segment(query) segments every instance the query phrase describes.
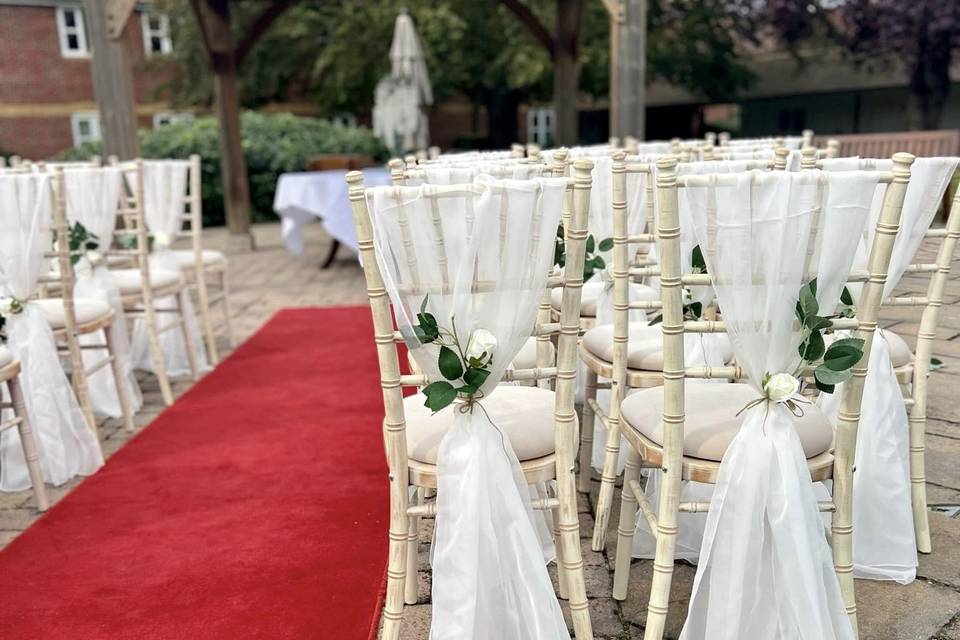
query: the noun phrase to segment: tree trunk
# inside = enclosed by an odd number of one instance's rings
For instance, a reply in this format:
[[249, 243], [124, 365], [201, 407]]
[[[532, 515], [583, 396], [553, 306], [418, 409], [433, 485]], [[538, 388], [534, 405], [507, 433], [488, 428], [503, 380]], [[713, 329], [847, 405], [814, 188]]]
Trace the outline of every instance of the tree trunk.
[[646, 36], [646, 0], [624, 0], [621, 15], [611, 15], [610, 88], [610, 134], [621, 139], [626, 136], [634, 136], [642, 140], [645, 136]]
[[[929, 41], [925, 33], [917, 47], [917, 54], [912, 67], [910, 77], [911, 104], [908, 109], [908, 124], [911, 129], [935, 130], [939, 128], [950, 89], [949, 71], [951, 63], [951, 49], [949, 41]], [[945, 35], [941, 38], [950, 38]]]
[[103, 0], [86, 0], [84, 7], [93, 58], [92, 67], [94, 86], [100, 117], [104, 157], [115, 156], [120, 160], [132, 160], [140, 155], [135, 104], [132, 86], [132, 75], [123, 37], [113, 40], [107, 33], [106, 8]]
[[556, 145], [578, 145], [578, 68], [577, 59], [579, 35], [582, 12], [582, 0], [557, 0], [557, 24], [553, 55], [554, 73], [554, 106], [556, 114]]
[[250, 233], [251, 215], [248, 179], [242, 144], [237, 68], [233, 38], [230, 28], [230, 16], [227, 0], [207, 0], [207, 21], [212, 70], [214, 77], [214, 88], [215, 106], [220, 128], [221, 176], [227, 227], [231, 233], [231, 243], [251, 247], [253, 238]]
[[519, 142], [518, 111], [521, 100], [521, 95], [519, 91], [498, 89], [491, 92], [486, 101], [489, 145], [493, 149], [503, 149], [508, 148], [514, 143]]

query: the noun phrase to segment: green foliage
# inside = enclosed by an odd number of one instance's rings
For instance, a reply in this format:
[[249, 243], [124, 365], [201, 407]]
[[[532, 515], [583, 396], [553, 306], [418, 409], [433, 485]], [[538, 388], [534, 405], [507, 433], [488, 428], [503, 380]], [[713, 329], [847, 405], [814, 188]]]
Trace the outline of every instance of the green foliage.
[[80, 222], [76, 221], [69, 227], [68, 240], [71, 264], [77, 264], [81, 257], [78, 252], [83, 251], [83, 252], [96, 250], [99, 246], [99, 239], [97, 235], [91, 232]]
[[852, 376], [851, 369], [863, 357], [864, 340], [857, 338], [846, 338], [836, 340], [827, 348], [822, 332], [831, 326], [831, 318], [819, 316], [819, 305], [816, 297], [817, 283], [814, 279], [800, 289], [795, 310], [797, 319], [802, 327], [804, 337], [798, 348], [799, 355], [803, 361], [814, 368], [814, 376], [816, 387], [824, 393], [833, 393], [836, 385], [847, 380]]
[[[357, 153], [370, 155], [377, 160], [386, 160], [387, 151], [368, 129], [336, 125], [324, 120], [298, 117], [290, 114], [269, 114], [246, 112], [241, 117], [243, 145], [249, 179], [254, 221], [276, 220], [272, 207], [276, 181], [281, 173], [306, 170], [310, 157], [325, 153]], [[145, 158], [187, 158], [192, 154], [200, 154], [202, 161], [202, 190], [204, 221], [205, 227], [224, 224], [223, 196], [220, 171], [219, 127], [214, 117], [203, 117], [190, 122], [181, 122], [157, 129], [140, 131], [141, 150]], [[103, 152], [99, 144], [87, 144], [62, 154], [61, 160], [84, 159]]]
[[[451, 329], [439, 327], [436, 318], [427, 311], [429, 296], [424, 296], [417, 318], [418, 324], [413, 326], [414, 333], [420, 343], [425, 345], [434, 344], [439, 345], [438, 358], [438, 369], [445, 380], [437, 381], [425, 386], [421, 391], [426, 397], [424, 405], [435, 413], [454, 402], [458, 396], [464, 397], [469, 405], [477, 400], [480, 388], [489, 375], [494, 354], [485, 352], [478, 356], [467, 356], [458, 336], [454, 319], [451, 317]], [[458, 387], [453, 385], [462, 382]]]

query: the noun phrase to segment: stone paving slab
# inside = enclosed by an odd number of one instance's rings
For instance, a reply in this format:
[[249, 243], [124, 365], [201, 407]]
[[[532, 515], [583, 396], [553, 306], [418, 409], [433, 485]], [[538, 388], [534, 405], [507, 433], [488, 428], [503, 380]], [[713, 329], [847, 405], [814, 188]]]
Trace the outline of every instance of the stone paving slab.
[[[306, 225], [306, 254], [294, 258], [282, 247], [278, 224], [255, 225], [253, 232], [258, 248], [254, 252], [229, 249], [225, 232], [219, 229], [205, 231], [206, 246], [226, 250], [229, 256], [234, 328], [239, 342], [247, 338], [281, 308], [296, 306], [365, 305], [366, 297], [362, 273], [353, 255], [343, 249], [331, 269], [319, 270], [330, 243], [320, 224]], [[909, 586], [857, 580], [862, 639], [867, 640], [960, 640], [960, 520], [931, 515], [934, 554], [921, 557], [918, 580]], [[931, 378], [928, 465], [928, 492], [931, 504], [960, 504], [960, 400], [960, 304], [960, 268], [956, 265], [946, 287], [947, 304], [941, 310], [943, 322], [932, 352], [947, 365]], [[591, 610], [597, 640], [628, 640], [641, 638], [651, 571], [649, 561], [633, 561], [628, 599], [621, 604], [609, 598], [616, 532], [608, 532], [608, 550], [602, 554], [591, 551], [592, 507], [586, 496], [581, 496], [581, 537]], [[405, 608], [402, 639], [423, 640], [429, 636], [430, 604], [429, 542], [432, 534], [432, 521], [423, 519], [420, 532], [419, 604]], [[38, 518], [31, 492], [0, 493], [0, 549]], [[675, 638], [682, 622], [695, 568], [677, 563], [667, 637]], [[903, 334], [909, 345], [914, 346], [918, 314], [916, 309], [895, 308], [883, 310], [881, 324]], [[141, 375], [146, 404], [135, 420], [139, 432], [164, 408], [153, 376]], [[132, 438], [114, 419], [100, 425], [100, 437], [108, 457]], [[897, 295], [925, 295], [924, 278], [910, 273], [903, 281]], [[75, 479], [62, 487], [47, 487], [55, 503], [81, 482]], [[192, 382], [180, 379], [174, 383], [175, 396], [182, 394]], [[221, 338], [220, 345], [223, 355], [231, 350]], [[931, 251], [924, 247], [925, 260], [933, 259]]]

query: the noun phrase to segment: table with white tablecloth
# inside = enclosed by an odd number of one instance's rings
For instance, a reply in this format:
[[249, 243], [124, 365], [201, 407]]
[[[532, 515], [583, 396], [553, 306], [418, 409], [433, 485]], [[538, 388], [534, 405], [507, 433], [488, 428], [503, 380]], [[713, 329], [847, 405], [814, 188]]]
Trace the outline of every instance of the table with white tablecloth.
[[[330, 170], [328, 171], [284, 173], [278, 178], [273, 207], [282, 220], [282, 236], [284, 244], [289, 251], [300, 256], [304, 251], [303, 225], [315, 219], [321, 220], [326, 230], [335, 241], [334, 250], [339, 242], [357, 253], [356, 233], [345, 178], [347, 170]], [[365, 186], [373, 186], [390, 184], [389, 170], [383, 168], [363, 169]]]

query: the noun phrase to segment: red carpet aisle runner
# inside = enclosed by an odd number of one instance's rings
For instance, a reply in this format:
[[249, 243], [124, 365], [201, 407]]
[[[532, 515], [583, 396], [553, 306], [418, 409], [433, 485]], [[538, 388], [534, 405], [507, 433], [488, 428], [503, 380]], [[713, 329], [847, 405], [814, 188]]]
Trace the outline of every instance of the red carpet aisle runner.
[[284, 310], [110, 460], [100, 472], [91, 477], [0, 553], [0, 638], [7, 640], [191, 640], [294, 639], [367, 640], [378, 613], [386, 565], [388, 490], [381, 434], [382, 405], [369, 309], [365, 307]]

